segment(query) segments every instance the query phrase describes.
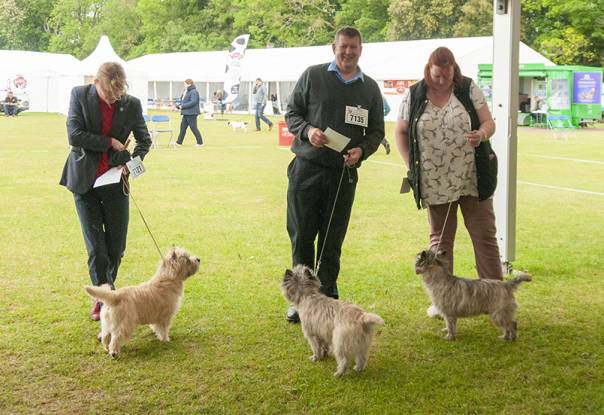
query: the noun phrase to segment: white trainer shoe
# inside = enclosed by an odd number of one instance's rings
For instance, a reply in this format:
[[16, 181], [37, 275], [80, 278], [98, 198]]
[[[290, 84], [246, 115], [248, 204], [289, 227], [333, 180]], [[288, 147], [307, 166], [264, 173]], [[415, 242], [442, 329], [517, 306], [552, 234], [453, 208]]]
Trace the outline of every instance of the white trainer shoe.
[[439, 311], [436, 307], [435, 305], [431, 305], [427, 310], [427, 313], [428, 317], [433, 318], [441, 318], [442, 320], [442, 317]]

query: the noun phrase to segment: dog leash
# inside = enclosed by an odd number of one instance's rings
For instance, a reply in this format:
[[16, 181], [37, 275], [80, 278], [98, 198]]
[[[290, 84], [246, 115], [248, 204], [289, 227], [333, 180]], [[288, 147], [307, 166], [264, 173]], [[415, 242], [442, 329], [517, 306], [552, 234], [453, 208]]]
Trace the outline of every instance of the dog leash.
[[[132, 196], [130, 187], [129, 185], [128, 176], [125, 170], [122, 170], [122, 190], [124, 195], [130, 197], [134, 203], [144, 224], [154, 243], [158, 251], [160, 258], [163, 259], [163, 256], [159, 247], [142, 213], [142, 212], [133, 196]], [[127, 149], [131, 141], [129, 137], [124, 144], [125, 149]]]
[[142, 213], [142, 212], [133, 196], [130, 189], [127, 175], [124, 170], [122, 173], [123, 179], [122, 181], [123, 185], [123, 191], [124, 195], [129, 196], [134, 203], [145, 226], [155, 245], [159, 254], [160, 258], [163, 258], [163, 256], [157, 242], [152, 233]]
[[453, 202], [449, 202], [449, 204], [446, 215], [445, 220], [443, 226], [435, 252], [437, 254], [440, 246], [446, 225], [450, 210], [451, 206]]
[[334, 213], [339, 194], [345, 170], [346, 170], [346, 162], [344, 161], [341, 174], [338, 185], [334, 201], [329, 219], [323, 243], [315, 271], [314, 272], [315, 276], [317, 276], [320, 268], [322, 256], [324, 251], [327, 240], [327, 238]]

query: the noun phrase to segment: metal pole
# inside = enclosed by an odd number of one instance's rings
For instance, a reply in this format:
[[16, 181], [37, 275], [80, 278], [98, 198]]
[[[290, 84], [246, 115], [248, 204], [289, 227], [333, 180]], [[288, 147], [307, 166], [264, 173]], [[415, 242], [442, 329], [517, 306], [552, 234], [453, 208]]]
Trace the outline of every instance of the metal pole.
[[492, 139], [492, 144], [499, 160], [498, 185], [494, 197], [494, 206], [496, 215], [497, 237], [500, 249], [501, 260], [505, 271], [510, 271], [511, 263], [515, 258], [516, 218], [517, 145], [517, 124], [519, 77], [519, 41], [520, 1], [514, 0], [494, 0], [493, 41], [493, 98], [492, 111], [496, 125], [496, 132]]

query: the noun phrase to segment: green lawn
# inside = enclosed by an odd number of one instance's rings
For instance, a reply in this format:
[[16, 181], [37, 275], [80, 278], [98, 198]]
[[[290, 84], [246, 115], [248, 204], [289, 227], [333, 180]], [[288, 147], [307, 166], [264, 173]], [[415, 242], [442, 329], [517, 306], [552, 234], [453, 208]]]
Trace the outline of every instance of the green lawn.
[[[112, 360], [95, 340], [99, 325], [88, 319], [90, 300], [82, 288], [88, 281], [84, 246], [71, 194], [57, 183], [68, 151], [64, 118], [58, 115], [25, 113], [14, 119], [0, 118], [0, 239], [2, 243], [0, 278], [0, 413], [50, 413], [363, 414], [442, 413], [573, 414], [604, 413], [604, 128], [583, 130], [574, 139], [554, 139], [548, 130], [521, 129], [519, 134], [516, 268], [530, 270], [535, 280], [519, 287], [518, 341], [505, 344], [486, 316], [459, 322], [457, 342], [445, 342], [440, 331], [442, 322], [425, 317], [429, 302], [411, 266], [416, 253], [427, 245], [426, 212], [416, 210], [410, 196], [397, 194], [404, 169], [395, 151], [387, 157], [382, 148], [362, 167], [355, 205], [343, 253], [339, 284], [342, 297], [382, 316], [387, 324], [377, 334], [366, 371], [334, 380], [335, 360], [312, 364], [308, 359], [310, 352], [298, 325], [287, 324], [283, 317], [287, 305], [279, 290], [280, 280], [291, 259], [285, 221], [286, 168], [293, 155], [277, 145], [277, 132], [232, 132], [223, 121], [201, 121], [200, 126], [206, 144], [199, 150], [189, 133], [182, 148], [152, 150], [145, 161], [147, 173], [131, 183], [133, 194], [163, 251], [177, 244], [202, 257], [202, 270], [186, 284], [184, 302], [171, 331], [172, 342], [161, 344], [145, 326], [138, 329], [117, 360]], [[117, 286], [136, 284], [150, 278], [160, 258], [133, 204], [128, 245]], [[456, 252], [456, 274], [475, 277], [472, 248], [461, 221]], [[596, 192], [591, 194], [538, 187], [534, 183]], [[545, 156], [598, 161], [594, 163], [549, 158]], [[178, 127], [179, 115], [172, 113], [174, 129]], [[233, 120], [253, 118], [232, 115]]]

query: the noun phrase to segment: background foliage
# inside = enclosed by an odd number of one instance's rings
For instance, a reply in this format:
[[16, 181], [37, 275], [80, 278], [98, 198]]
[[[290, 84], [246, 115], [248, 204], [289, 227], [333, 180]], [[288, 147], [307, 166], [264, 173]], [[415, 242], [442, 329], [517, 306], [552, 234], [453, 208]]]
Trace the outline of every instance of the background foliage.
[[[226, 49], [237, 34], [251, 33], [251, 47], [285, 47], [319, 45], [330, 42], [336, 28], [343, 25], [353, 25], [359, 28], [368, 42], [453, 37], [483, 36], [492, 34], [492, 0], [4, 0], [0, 12], [0, 49], [16, 49], [70, 53], [81, 59], [87, 56], [95, 47], [101, 34], [108, 34], [117, 53], [126, 60], [151, 53]], [[580, 64], [600, 66], [604, 63], [604, 0], [522, 0], [522, 41], [559, 64]]]

